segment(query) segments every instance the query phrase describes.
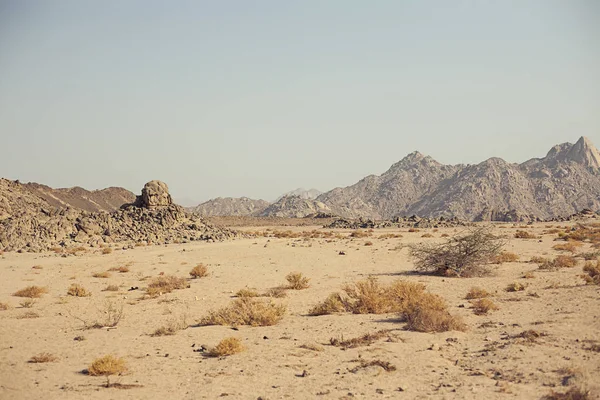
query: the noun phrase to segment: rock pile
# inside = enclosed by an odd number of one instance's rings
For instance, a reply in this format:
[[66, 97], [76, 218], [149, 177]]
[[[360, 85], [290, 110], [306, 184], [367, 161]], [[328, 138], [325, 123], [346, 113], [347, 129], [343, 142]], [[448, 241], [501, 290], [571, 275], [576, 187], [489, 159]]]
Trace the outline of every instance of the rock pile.
[[0, 250], [35, 252], [45, 251], [59, 246], [66, 247], [86, 245], [99, 246], [109, 243], [130, 242], [144, 242], [158, 244], [200, 240], [213, 241], [224, 240], [238, 236], [236, 232], [212, 225], [196, 215], [187, 213], [182, 207], [173, 203], [166, 184], [159, 181], [152, 181], [145, 185], [142, 193], [133, 204], [125, 205], [120, 209], [111, 213], [105, 212], [87, 212], [70, 208], [64, 209], [54, 209], [47, 207], [30, 207], [18, 210], [0, 221]]

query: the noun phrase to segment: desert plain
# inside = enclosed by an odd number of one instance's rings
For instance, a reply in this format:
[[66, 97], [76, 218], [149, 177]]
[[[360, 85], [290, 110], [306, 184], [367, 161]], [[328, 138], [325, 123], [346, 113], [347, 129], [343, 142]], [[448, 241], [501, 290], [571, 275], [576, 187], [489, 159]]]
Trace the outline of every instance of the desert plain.
[[[480, 277], [451, 277], [417, 273], [408, 249], [412, 243], [441, 242], [465, 231], [465, 227], [415, 230], [397, 229], [350, 230], [300, 226], [235, 227], [247, 232], [247, 237], [216, 243], [198, 242], [148, 246], [97, 248], [38, 253], [6, 252], [0, 256], [0, 323], [0, 399], [142, 399], [149, 398], [204, 399], [226, 398], [239, 399], [509, 399], [571, 398], [560, 394], [582, 392], [595, 399], [600, 381], [600, 285], [587, 284], [582, 277], [584, 263], [598, 251], [588, 241], [568, 250], [557, 250], [557, 231], [568, 232], [577, 222], [525, 224], [500, 223], [492, 225], [494, 234], [505, 238], [504, 251], [517, 257], [491, 266], [490, 274]], [[397, 313], [363, 314], [344, 312], [313, 316], [308, 311], [345, 285], [372, 278], [384, 286], [398, 280], [423, 284], [428, 292], [444, 298], [451, 314], [463, 320], [465, 331], [427, 332], [410, 331]], [[271, 326], [209, 325], [200, 323], [207, 315], [236, 301], [242, 288], [260, 295], [280, 286], [280, 297], [255, 297], [256, 301], [286, 306], [282, 318]], [[108, 354], [123, 359], [127, 369], [108, 377], [89, 374], [93, 361]], [[170, 276], [185, 279], [183, 288], [150, 296], [146, 290], [154, 278]], [[497, 308], [477, 313], [466, 294], [473, 288], [483, 289]], [[553, 259], [560, 255], [575, 256], [576, 266], [541, 269], [535, 257]], [[230, 356], [210, 353], [222, 339], [237, 338], [243, 350]], [[286, 275], [296, 272], [309, 279], [307, 289], [286, 289]], [[17, 297], [13, 294], [31, 285], [48, 289], [40, 298]], [[206, 276], [192, 278], [189, 273], [198, 263], [206, 267]], [[86, 290], [81, 297], [67, 294], [74, 283]], [[529, 231], [531, 238], [515, 238], [516, 231]]]

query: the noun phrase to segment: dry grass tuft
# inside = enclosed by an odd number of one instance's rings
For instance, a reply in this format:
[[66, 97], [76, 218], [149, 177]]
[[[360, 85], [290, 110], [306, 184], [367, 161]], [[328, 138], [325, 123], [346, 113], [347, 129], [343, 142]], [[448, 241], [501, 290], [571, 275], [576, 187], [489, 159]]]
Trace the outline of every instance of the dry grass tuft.
[[495, 257], [492, 262], [496, 264], [499, 264], [518, 261], [520, 257], [517, 254], [510, 252], [503, 251]]
[[306, 343], [299, 346], [300, 348], [317, 352], [321, 352], [324, 351], [323, 345], [322, 347], [321, 345], [314, 343]]
[[574, 253], [579, 247], [583, 246], [583, 244], [579, 242], [571, 242], [573, 241], [554, 245], [552, 248], [555, 250], [560, 251], [566, 251], [572, 253]]
[[260, 297], [260, 295], [255, 289], [243, 288], [245, 289], [240, 289], [235, 295], [235, 297]]
[[288, 283], [287, 288], [294, 290], [301, 290], [306, 289], [311, 286], [309, 285], [310, 278], [304, 277], [302, 273], [298, 272], [293, 272], [286, 275], [286, 279]]
[[117, 272], [122, 273], [126, 273], [130, 271], [129, 267], [127, 266], [123, 266], [119, 267], [114, 267], [109, 269], [109, 271]]
[[19, 303], [22, 308], [31, 308], [36, 304], [36, 300], [32, 298], [28, 298], [30, 299], [24, 300]]
[[67, 295], [78, 297], [86, 297], [91, 296], [91, 293], [82, 286], [78, 284], [74, 283], [69, 287], [67, 291]]
[[372, 235], [370, 232], [366, 232], [361, 230], [359, 230], [352, 232], [349, 236], [349, 237], [354, 238], [364, 238], [368, 237]]
[[367, 361], [365, 360], [361, 360], [359, 365], [356, 367], [349, 370], [350, 372], [355, 373], [359, 371], [361, 369], [369, 368], [374, 366], [381, 367], [384, 371], [389, 372], [395, 371], [397, 368], [392, 364], [386, 361], [378, 360]]
[[171, 275], [163, 275], [153, 278], [150, 282], [146, 291], [148, 296], [152, 297], [156, 297], [167, 293], [171, 293], [173, 290], [189, 288], [190, 286], [184, 278]]
[[524, 291], [527, 286], [528, 285], [524, 284], [518, 282], [514, 282], [507, 285], [508, 286], [504, 289], [508, 292], [511, 292]]
[[110, 387], [109, 377], [113, 375], [120, 375], [128, 371], [128, 369], [125, 360], [122, 358], [116, 357], [112, 355], [108, 355], [94, 360], [87, 370], [88, 374], [91, 376], [107, 376], [107, 387]]
[[491, 311], [499, 310], [499, 307], [491, 300], [487, 298], [482, 298], [472, 302], [473, 309], [475, 314], [478, 315], [485, 315], [489, 313]]
[[364, 246], [373, 246], [373, 242], [371, 241], [366, 241], [364, 244]]
[[523, 274], [522, 278], [527, 279], [531, 279], [535, 278], [535, 276], [533, 272], [528, 272], [524, 274]]
[[2, 302], [0, 302], [0, 311], [5, 311], [9, 309], [10, 309], [10, 305], [6, 303]]
[[48, 289], [44, 287], [34, 286], [30, 286], [13, 293], [13, 296], [20, 297], [35, 298], [39, 298], [44, 294], [48, 293]]
[[200, 325], [225, 325], [238, 326], [242, 325], [257, 326], [269, 326], [274, 325], [280, 321], [283, 317], [287, 308], [285, 305], [276, 304], [271, 302], [266, 302], [253, 298], [242, 297], [233, 301], [230, 305], [221, 309], [215, 311], [211, 311], [207, 316], [201, 319]]
[[105, 272], [98, 272], [93, 274], [92, 276], [95, 278], [108, 278], [112, 275], [107, 271], [103, 271]]
[[600, 261], [596, 261], [595, 263], [587, 261], [583, 268], [584, 275], [580, 276], [586, 281], [587, 284], [593, 284], [600, 285]]
[[326, 315], [344, 312], [346, 311], [346, 307], [339, 293], [332, 293], [322, 302], [314, 306], [308, 313], [309, 315], [313, 316]]
[[544, 257], [538, 256], [532, 256], [528, 262], [531, 263], [537, 264], [541, 264], [546, 262], [550, 260], [549, 259]]
[[577, 260], [572, 256], [562, 255], [558, 255], [555, 259], [551, 260], [546, 260], [538, 266], [539, 269], [550, 270], [554, 270], [562, 268], [574, 268], [577, 264]]
[[102, 290], [104, 291], [119, 291], [119, 286], [115, 285], [109, 285], [104, 289]]
[[190, 276], [195, 279], [198, 278], [206, 277], [208, 274], [208, 270], [206, 266], [200, 263], [199, 262], [189, 273]]
[[368, 333], [359, 337], [354, 338], [346, 340], [344, 340], [343, 335], [340, 339], [336, 338], [331, 338], [330, 343], [332, 346], [339, 347], [343, 349], [356, 348], [356, 347], [367, 346], [383, 338], [390, 338], [390, 334], [391, 330], [387, 329], [385, 330], [381, 330], [374, 333]]
[[407, 322], [407, 329], [410, 330], [420, 332], [443, 332], [455, 330], [458, 331], [466, 331], [466, 326], [460, 317], [453, 316], [446, 310], [440, 310], [436, 308], [429, 308], [425, 305], [419, 305], [413, 308], [408, 312], [404, 314]]
[[287, 294], [285, 288], [281, 287], [275, 287], [267, 290], [263, 295], [264, 297], [279, 298], [283, 298], [287, 296]]
[[207, 354], [208, 356], [213, 357], [218, 357], [229, 356], [243, 352], [245, 348], [239, 338], [229, 337], [224, 339], [219, 342], [217, 346], [211, 349]]
[[101, 253], [105, 255], [110, 254], [113, 252], [113, 249], [109, 247], [106, 247], [102, 249]]
[[527, 231], [517, 230], [514, 235], [515, 238], [520, 239], [537, 239], [540, 238], [536, 235]]
[[542, 400], [591, 400], [590, 392], [576, 387], [571, 387], [567, 392], [563, 393], [553, 391], [549, 394], [543, 397], [542, 396]]
[[58, 360], [58, 357], [50, 353], [45, 352], [35, 355], [29, 359], [28, 363], [43, 363], [54, 362]]
[[433, 238], [434, 236], [434, 235], [430, 233], [426, 233], [422, 235], [421, 234], [421, 238]]
[[491, 294], [485, 290], [477, 287], [472, 287], [467, 293], [465, 297], [466, 300], [479, 299], [489, 297], [491, 296]]
[[32, 311], [28, 311], [16, 317], [18, 319], [32, 319], [39, 318], [40, 316], [40, 315]]

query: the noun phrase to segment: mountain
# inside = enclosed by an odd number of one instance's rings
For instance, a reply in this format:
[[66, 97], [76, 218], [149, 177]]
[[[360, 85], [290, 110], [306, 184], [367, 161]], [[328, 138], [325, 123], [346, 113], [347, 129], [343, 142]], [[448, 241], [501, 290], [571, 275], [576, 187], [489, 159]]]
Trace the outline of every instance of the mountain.
[[285, 193], [275, 200], [278, 201], [284, 197], [289, 196], [298, 196], [303, 199], [315, 199], [320, 195], [324, 192], [322, 192], [316, 189], [311, 189], [307, 190], [303, 188], [298, 188], [289, 192]]
[[256, 200], [245, 197], [237, 198], [220, 198], [220, 197], [200, 204], [195, 207], [188, 208], [189, 211], [197, 213], [203, 216], [245, 216], [260, 212], [269, 206], [270, 203], [264, 200]]
[[331, 209], [326, 205], [319, 201], [310, 199], [305, 199], [300, 196], [284, 196], [277, 201], [255, 215], [262, 217], [274, 217], [297, 218], [302, 218], [312, 214], [321, 213], [331, 213]]
[[600, 154], [588, 138], [582, 137], [575, 144], [565, 143], [552, 147], [545, 157], [532, 159], [520, 164], [509, 163], [499, 158], [492, 158], [475, 165], [444, 165], [418, 152], [411, 153], [380, 176], [371, 175], [348, 187], [334, 189], [319, 196], [316, 200], [328, 206], [334, 214], [351, 218], [364, 217], [378, 219], [389, 219], [395, 216], [410, 215], [433, 217], [455, 217], [471, 220], [508, 220], [545, 219], [572, 214], [586, 208], [600, 210]]
[[92, 212], [103, 211], [111, 212], [117, 210], [124, 204], [133, 202], [137, 197], [131, 192], [121, 187], [112, 187], [100, 190], [89, 191], [79, 187], [54, 189], [50, 187], [36, 183], [29, 183], [23, 184], [19, 182], [0, 178], [0, 217], [14, 214], [26, 208], [71, 208], [79, 210]]

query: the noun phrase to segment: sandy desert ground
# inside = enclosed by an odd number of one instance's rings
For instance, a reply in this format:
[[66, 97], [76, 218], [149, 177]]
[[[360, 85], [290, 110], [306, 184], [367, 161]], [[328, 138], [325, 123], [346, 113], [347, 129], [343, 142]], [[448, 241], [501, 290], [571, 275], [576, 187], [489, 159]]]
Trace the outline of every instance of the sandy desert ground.
[[[491, 276], [479, 278], [453, 278], [416, 274], [405, 245], [423, 241], [439, 241], [443, 232], [452, 235], [461, 229], [446, 228], [435, 231], [377, 230], [369, 238], [348, 238], [350, 231], [337, 230], [344, 238], [332, 239], [278, 238], [256, 237], [220, 243], [195, 243], [140, 247], [103, 254], [97, 249], [66, 257], [52, 253], [34, 254], [6, 253], [0, 256], [0, 301], [10, 307], [0, 312], [0, 399], [148, 399], [153, 398], [198, 399], [230, 398], [237, 399], [348, 399], [352, 398], [539, 399], [553, 391], [564, 393], [571, 388], [584, 388], [597, 396], [600, 369], [600, 285], [586, 285], [581, 277], [583, 260], [575, 267], [545, 272], [529, 261], [532, 256], [554, 257], [565, 252], [554, 250], [556, 234], [542, 234], [548, 224], [537, 224], [527, 230], [543, 236], [540, 240], [512, 238], [518, 227], [508, 224], [495, 228], [495, 232], [510, 237], [505, 249], [520, 256], [518, 261], [499, 264]], [[463, 318], [469, 329], [464, 332], [423, 333], [408, 331], [395, 314], [342, 314], [307, 316], [309, 309], [342, 286], [372, 276], [384, 284], [399, 279], [426, 284], [427, 290], [446, 299], [451, 312]], [[210, 311], [230, 304], [238, 290], [251, 287], [260, 292], [285, 284], [285, 275], [296, 270], [311, 279], [309, 289], [286, 291], [287, 297], [271, 301], [288, 305], [284, 318], [276, 325], [263, 327], [197, 326], [197, 322]], [[190, 287], [147, 299], [143, 293], [150, 279], [161, 274], [189, 278], [188, 272], [199, 263], [207, 265], [209, 276], [189, 280]], [[93, 360], [108, 354], [125, 358], [129, 371], [110, 380], [117, 385], [106, 389], [106, 379], [85, 373]], [[477, 316], [464, 296], [474, 286], [490, 291], [499, 310]], [[226, 357], [208, 357], [199, 349], [212, 347], [228, 336], [240, 339], [246, 351]], [[345, 349], [330, 345], [330, 338], [348, 339], [383, 330], [391, 331], [371, 344]], [[115, 327], [85, 328], [106, 318], [109, 305], [123, 309], [122, 318]], [[12, 294], [30, 285], [47, 287], [48, 293], [33, 301]], [[91, 292], [89, 297], [67, 296], [67, 289], [76, 282]], [[172, 335], [154, 336], [150, 335], [162, 326], [186, 327]], [[53, 362], [33, 363], [28, 360], [43, 352], [57, 357]], [[508, 292], [504, 289], [514, 281], [526, 285], [525, 291]], [[130, 272], [111, 271], [108, 278], [92, 276], [125, 265]], [[393, 368], [365, 365], [374, 359], [390, 363]], [[403, 238], [378, 238], [385, 233], [402, 233]], [[118, 285], [118, 291], [103, 291], [109, 285]], [[587, 243], [576, 252], [593, 251]], [[294, 232], [313, 229], [293, 226]]]

